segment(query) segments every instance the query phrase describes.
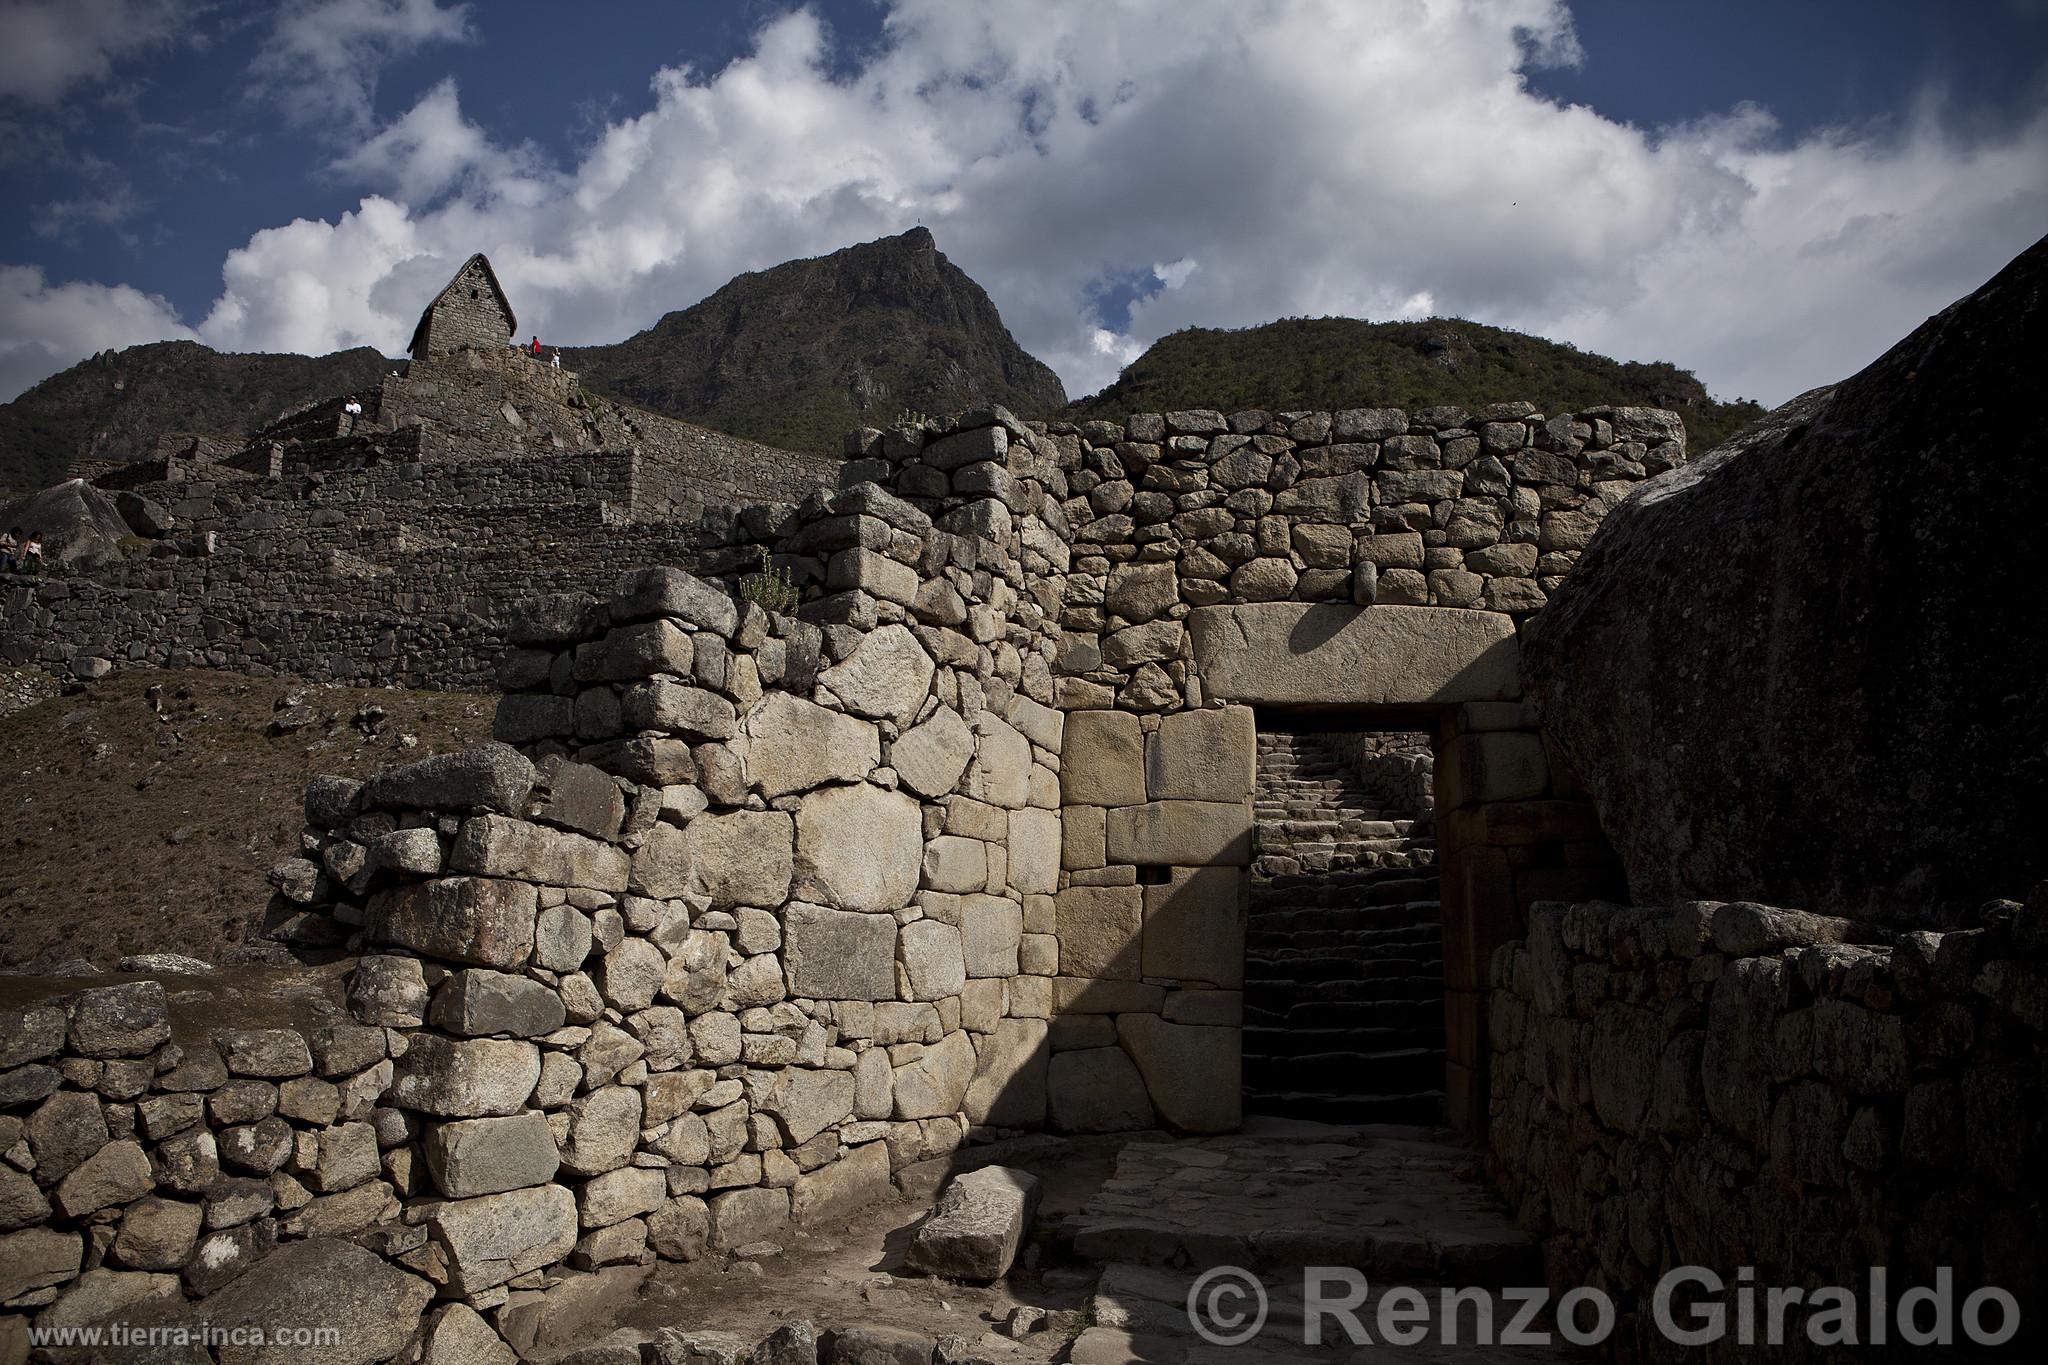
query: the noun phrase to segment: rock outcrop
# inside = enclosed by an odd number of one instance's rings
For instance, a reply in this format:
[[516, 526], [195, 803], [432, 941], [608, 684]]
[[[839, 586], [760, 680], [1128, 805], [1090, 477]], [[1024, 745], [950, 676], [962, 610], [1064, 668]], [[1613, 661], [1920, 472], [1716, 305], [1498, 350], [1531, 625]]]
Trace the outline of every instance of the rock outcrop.
[[1751, 899], [1904, 923], [1947, 923], [1993, 897], [2021, 898], [2043, 873], [2039, 827], [2048, 806], [2048, 642], [2026, 590], [2048, 505], [2048, 447], [2034, 394], [2048, 346], [2048, 240], [1845, 382], [1802, 397], [1712, 453], [1666, 475], [1611, 513], [1524, 643], [1524, 674], [1558, 747], [1596, 798], [1638, 900]]
[[20, 537], [36, 536], [42, 540], [45, 568], [90, 569], [121, 558], [121, 541], [133, 534], [112, 497], [80, 479], [72, 479], [0, 508], [0, 528], [17, 529]]

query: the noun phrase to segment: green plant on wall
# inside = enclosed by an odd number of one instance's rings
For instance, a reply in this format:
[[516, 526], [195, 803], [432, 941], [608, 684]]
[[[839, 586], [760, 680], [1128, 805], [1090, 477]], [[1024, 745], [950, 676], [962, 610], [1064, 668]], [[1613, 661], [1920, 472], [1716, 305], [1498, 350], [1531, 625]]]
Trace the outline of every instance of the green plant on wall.
[[787, 566], [770, 566], [760, 571], [745, 577], [740, 581], [741, 598], [774, 613], [787, 614], [795, 609], [801, 597]]

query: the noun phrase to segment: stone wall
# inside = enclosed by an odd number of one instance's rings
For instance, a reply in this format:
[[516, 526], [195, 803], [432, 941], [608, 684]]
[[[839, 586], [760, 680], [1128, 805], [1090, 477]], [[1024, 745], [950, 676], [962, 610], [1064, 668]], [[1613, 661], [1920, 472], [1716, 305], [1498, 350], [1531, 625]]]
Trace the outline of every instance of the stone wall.
[[[1046, 986], [1067, 1021], [1053, 1033], [1055, 1101], [1071, 1086], [1077, 1127], [1151, 1107], [1181, 1128], [1236, 1125], [1236, 1054], [1256, 708], [1325, 704], [1434, 726], [1447, 767], [1437, 775], [1452, 1065], [1452, 1121], [1475, 1127], [1484, 1112], [1484, 964], [1536, 899], [1620, 893], [1591, 811], [1547, 755], [1515, 674], [1516, 614], [1469, 607], [1326, 601], [1220, 601], [1199, 557], [1350, 536], [1348, 583], [1376, 583], [1383, 542], [1467, 554], [1449, 541], [1496, 534], [1538, 573], [1545, 519], [1597, 515], [1654, 454], [1633, 433], [1676, 431], [1669, 415], [1613, 409], [1558, 423], [1522, 416], [1524, 404], [1463, 428], [1456, 413], [1176, 414], [1134, 417], [1117, 443], [1098, 427], [1040, 430], [994, 408], [861, 440], [844, 477], [881, 473], [887, 483], [742, 510], [698, 561], [732, 576], [767, 563], [789, 571], [833, 661], [878, 627], [907, 628], [936, 663], [945, 703], [1013, 729], [1012, 698], [1067, 715], [1067, 765], [1059, 780], [1060, 866], [1043, 932], [1066, 944]], [[521, 652], [497, 672], [503, 604], [539, 587], [589, 586], [678, 549], [677, 527], [627, 517], [635, 466], [601, 452], [309, 471], [290, 510], [263, 495], [275, 480], [186, 481], [177, 488], [181, 516], [220, 529], [214, 555], [144, 561], [128, 582], [18, 587], [8, 607], [49, 662], [78, 654], [298, 671], [324, 677], [548, 688], [509, 703], [526, 718], [506, 735], [526, 744], [596, 743], [570, 697], [582, 679]], [[1095, 515], [1084, 487], [1105, 459], [1148, 460], [1135, 482], [1187, 484], [1170, 519], [1134, 525], [1129, 543], [1079, 539], [1072, 517]], [[1510, 452], [1496, 533], [1455, 470], [1433, 470], [1460, 498], [1393, 504], [1409, 487], [1373, 462], [1448, 459], [1489, 475], [1485, 444]], [[1355, 534], [1329, 512], [1281, 510], [1283, 495], [1327, 479], [1364, 503], [1368, 523]], [[1211, 454], [1220, 468], [1249, 465], [1282, 489], [1210, 487]], [[1311, 576], [1306, 553], [1296, 590], [1323, 592], [1335, 581]], [[565, 526], [564, 502], [578, 496], [580, 526]], [[1132, 494], [1141, 518], [1165, 510]]]
[[[540, 762], [501, 743], [392, 770], [368, 783], [319, 778], [306, 791], [307, 855], [274, 868], [284, 941], [349, 950], [344, 1019], [306, 1028], [231, 1029], [171, 1046], [162, 982], [89, 990], [4, 1020], [10, 1160], [4, 1303], [78, 1313], [110, 1292], [206, 1294], [282, 1238], [356, 1236], [469, 1306], [504, 1317], [573, 1270], [731, 1248], [887, 1194], [892, 1170], [951, 1152], [965, 1137], [1045, 1125], [1061, 722], [1020, 671], [1012, 687], [971, 634], [899, 619], [865, 630], [776, 617], [677, 570], [646, 570], [607, 601], [556, 596], [515, 621], [497, 728]], [[965, 610], [985, 608], [1005, 568], [1001, 546], [930, 548], [925, 517], [870, 486], [819, 510], [892, 528], [900, 568], [947, 553]], [[1119, 1128], [1152, 1123], [1142, 1088], [1117, 1116]]]
[[705, 545], [723, 542], [731, 507], [829, 485], [833, 464], [580, 397], [573, 375], [503, 348], [463, 352], [388, 378], [352, 429], [335, 398], [288, 414], [228, 461], [172, 457], [107, 477], [161, 507], [171, 531], [152, 545], [89, 577], [9, 577], [0, 600], [1, 658], [62, 673], [79, 659], [288, 672], [317, 680], [427, 687], [486, 687], [502, 654], [506, 604], [551, 590], [605, 594], [626, 570], [650, 563], [692, 563]]
[[[1486, 966], [1496, 945], [1519, 935], [1535, 900], [1620, 894], [1619, 872], [1590, 804], [1542, 743], [1536, 713], [1520, 701], [1516, 636], [1606, 513], [1642, 479], [1684, 459], [1682, 426], [1668, 411], [1605, 407], [1548, 419], [1523, 403], [1480, 410], [1136, 414], [1125, 423], [1031, 426], [979, 416], [937, 427], [857, 434], [846, 474], [879, 478], [913, 501], [943, 500], [951, 517], [1003, 528], [1036, 520], [1023, 543], [1060, 576], [1055, 703], [1068, 714], [1062, 781], [1061, 974], [1053, 986], [1063, 1014], [1103, 1017], [1055, 1028], [1053, 1090], [1078, 1069], [1061, 1062], [1062, 1043], [1108, 1068], [1114, 1039], [1142, 1071], [1164, 1119], [1186, 1129], [1237, 1125], [1237, 1054], [1257, 709], [1330, 709], [1434, 728], [1443, 766], [1435, 777], [1444, 896], [1450, 1122], [1477, 1129], [1486, 1111]], [[819, 610], [834, 597], [822, 562], [775, 545], [770, 520], [742, 521], [740, 541], [719, 562], [737, 567], [764, 553], [789, 569]]]
[[[2043, 1210], [2042, 1039], [2048, 1028], [2048, 885], [2024, 906], [1994, 906], [1984, 927], [1951, 933], [1904, 932], [1740, 902], [1637, 909], [1599, 903], [1539, 906], [1525, 940], [1502, 947], [1492, 963], [1493, 1167], [1526, 1225], [1542, 1230], [1552, 1286], [1598, 1285], [1618, 1301], [1624, 1340], [1640, 1359], [1698, 1359], [1663, 1341], [1650, 1314], [1653, 1285], [1674, 1267], [1705, 1266], [1733, 1287], [1739, 1267], [1754, 1267], [1756, 1286], [1845, 1286], [1867, 1302], [1870, 1267], [1886, 1267], [1892, 1301], [1950, 1268], [1957, 1310], [1976, 1287], [2001, 1286], [2032, 1314], [2048, 1299]], [[1795, 1312], [1786, 1359], [1836, 1359], [1841, 1353], [1811, 1348]], [[1753, 1359], [1731, 1339], [1711, 1358]]]
[[1291, 602], [1477, 609], [1517, 619], [1540, 608], [1606, 512], [1644, 478], [1684, 461], [1683, 430], [1673, 413], [1643, 408], [1596, 408], [1546, 419], [1525, 402], [1482, 409], [1362, 409], [1334, 413], [1188, 412], [1137, 415], [1123, 425], [1094, 421], [1051, 435], [1068, 488], [1060, 509], [1071, 530], [1075, 560], [1068, 600], [1067, 703], [1154, 712], [1204, 704], [1192, 686], [1184, 627], [1198, 628], [1201, 610], [1226, 603]]
[[[1436, 727], [1452, 1122], [1484, 1112], [1484, 963], [1537, 897], [1599, 893], [1613, 878], [1591, 813], [1547, 756], [1515, 674], [1515, 613], [1485, 609], [1539, 592], [1544, 516], [1592, 516], [1616, 495], [1617, 446], [1561, 457], [1524, 444], [1528, 497], [1509, 480], [1495, 542], [1527, 548], [1526, 589], [1483, 583], [1470, 605], [1233, 600], [1197, 556], [1272, 546], [1234, 591], [1257, 599], [1267, 579], [1335, 526], [1351, 538], [1345, 592], [1379, 583], [1380, 540], [1445, 549], [1484, 520], [1454, 470], [1431, 469], [1439, 503], [1379, 501], [1416, 490], [1371, 472], [1380, 451], [1480, 462], [1486, 441], [1623, 441], [1610, 422], [1493, 421], [1468, 439], [1447, 415], [1403, 445], [1361, 439], [1400, 414], [1135, 418], [1125, 431], [1201, 448], [1038, 429], [987, 407], [934, 426], [867, 439], [843, 490], [741, 512], [702, 559], [730, 576], [770, 564], [800, 585], [795, 613], [775, 614], [676, 568], [639, 569], [677, 528], [620, 514], [642, 464], [599, 451], [349, 465], [181, 483], [182, 514], [214, 550], [141, 561], [137, 584], [43, 583], [9, 601], [46, 639], [93, 629], [92, 647], [137, 658], [207, 640], [205, 662], [348, 669], [469, 679], [488, 654], [499, 687], [498, 746], [308, 790], [306, 854], [276, 869], [277, 938], [348, 958], [342, 1062], [323, 1032], [193, 1040], [194, 1073], [151, 1026], [101, 1055], [79, 1050], [104, 999], [154, 1009], [150, 982], [21, 1023], [49, 1047], [9, 1058], [26, 1151], [19, 1253], [49, 1267], [19, 1292], [40, 1296], [102, 1263], [139, 1274], [183, 1273], [189, 1293], [244, 1243], [342, 1227], [471, 1306], [505, 1315], [570, 1269], [744, 1243], [796, 1216], [842, 1208], [886, 1190], [891, 1171], [1003, 1131], [1229, 1130], [1240, 1123], [1239, 1048], [1257, 708], [1323, 703]], [[1196, 541], [1153, 519], [1118, 541], [1075, 524], [1092, 460], [1149, 444], [1137, 484], [1207, 480], [1210, 459], [1334, 470], [1279, 488], [1187, 489]], [[1280, 509], [1281, 495], [1324, 479], [1362, 503], [1368, 530], [1353, 537], [1335, 501]], [[528, 589], [612, 575], [613, 587], [536, 597], [496, 633], [521, 572]], [[188, 1147], [231, 1158], [255, 1186], [180, 1175]], [[168, 1220], [164, 1250], [116, 1251], [129, 1216]], [[99, 1163], [75, 1199], [36, 1145]], [[153, 1132], [141, 1114], [159, 1091], [188, 1098]], [[305, 591], [322, 573], [354, 598]], [[69, 593], [109, 594], [68, 615]], [[522, 553], [492, 554], [492, 525]], [[265, 493], [295, 480], [297, 508]], [[1335, 591], [1298, 571], [1295, 592]]]

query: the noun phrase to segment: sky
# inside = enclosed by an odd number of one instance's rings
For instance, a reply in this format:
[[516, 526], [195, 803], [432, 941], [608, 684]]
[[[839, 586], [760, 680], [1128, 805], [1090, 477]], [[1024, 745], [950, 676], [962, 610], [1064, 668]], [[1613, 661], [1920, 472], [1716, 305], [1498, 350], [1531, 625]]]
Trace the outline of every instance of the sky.
[[944, 253], [988, 290], [1013, 334], [1078, 396], [1099, 389], [1154, 339], [1185, 326], [1240, 327], [1288, 316], [1471, 317], [1629, 360], [1668, 360], [1696, 372], [1716, 396], [1774, 403], [1854, 372], [2048, 231], [2048, 0], [814, 0], [623, 0], [584, 7], [525, 0], [0, 0], [0, 400], [100, 350], [177, 337], [232, 351], [402, 350], [421, 309], [471, 251], [488, 252], [526, 331], [563, 346], [620, 340], [750, 270], [927, 225]]

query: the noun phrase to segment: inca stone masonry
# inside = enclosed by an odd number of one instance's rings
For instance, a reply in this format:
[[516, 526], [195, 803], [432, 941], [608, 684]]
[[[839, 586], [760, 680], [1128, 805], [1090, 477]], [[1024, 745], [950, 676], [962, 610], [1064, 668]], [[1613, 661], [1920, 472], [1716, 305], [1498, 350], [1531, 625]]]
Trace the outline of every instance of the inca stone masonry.
[[[1622, 868], [1521, 687], [1520, 639], [1612, 507], [1686, 457], [1678, 419], [1653, 409], [1164, 413], [1074, 427], [1020, 422], [998, 408], [855, 438], [839, 471], [745, 445], [579, 399], [573, 380], [439, 315], [504, 304], [471, 265], [421, 324], [425, 348], [351, 433], [312, 412], [225, 462], [165, 460], [137, 488], [170, 509], [169, 550], [88, 580], [14, 587], [8, 646], [45, 663], [200, 660], [344, 678], [500, 686], [496, 744], [306, 791], [304, 853], [273, 870], [281, 938], [348, 952], [353, 965], [318, 1019], [223, 1028], [180, 1010], [178, 981], [38, 982], [0, 1020], [0, 1302], [33, 1313], [111, 1275], [204, 1297], [281, 1242], [350, 1237], [400, 1297], [456, 1299], [505, 1327], [561, 1276], [625, 1261], [697, 1257], [883, 1197], [906, 1168], [1018, 1130], [1226, 1132], [1239, 1126], [1244, 937], [1260, 715], [1320, 709], [1430, 731], [1443, 896], [1447, 1124], [1490, 1142], [1496, 1177], [1543, 1236], [1556, 1284], [1603, 1283], [1648, 1352], [1647, 1290], [1668, 1266], [1719, 1257], [1771, 1283], [1849, 1283], [1871, 1262], [2041, 1295], [2039, 1037], [2048, 1024], [2048, 892], [1982, 928], [1910, 933], [1740, 902], [1628, 907]], [[782, 615], [735, 594], [733, 580], [766, 564], [790, 569], [803, 601]], [[693, 520], [802, 478], [810, 492]]]

